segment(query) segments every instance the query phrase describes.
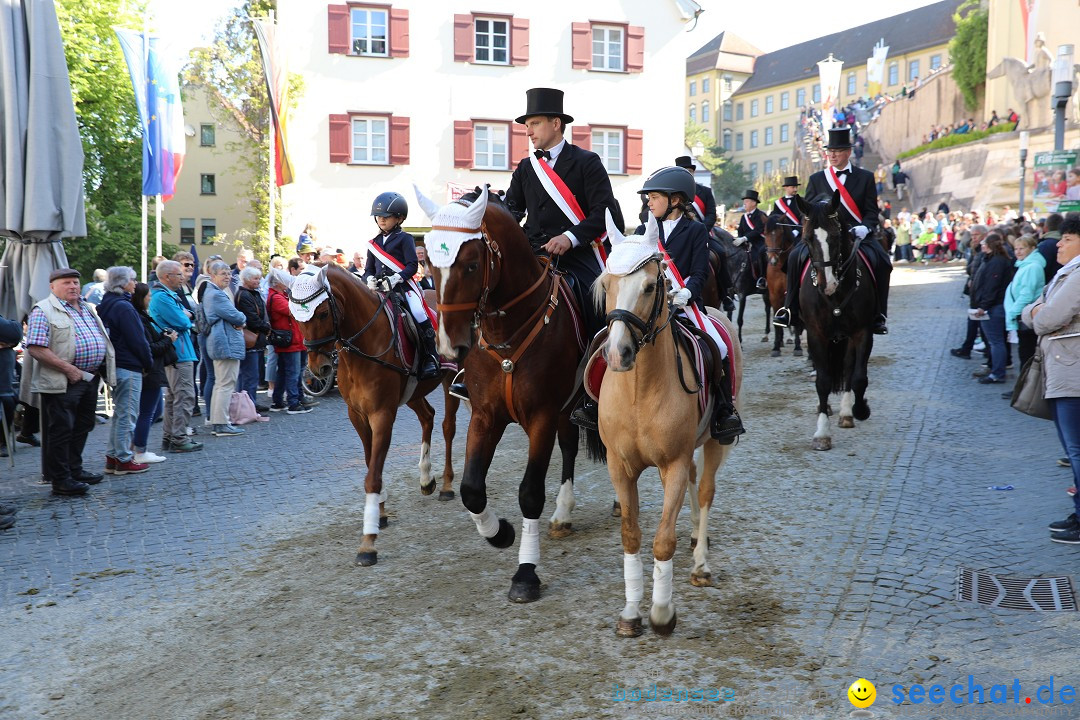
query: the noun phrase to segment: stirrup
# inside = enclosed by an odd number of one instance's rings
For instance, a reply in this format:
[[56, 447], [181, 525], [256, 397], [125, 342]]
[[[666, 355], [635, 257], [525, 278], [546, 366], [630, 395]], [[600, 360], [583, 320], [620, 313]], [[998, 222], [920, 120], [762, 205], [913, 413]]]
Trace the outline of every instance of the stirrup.
[[461, 368], [455, 376], [453, 381], [448, 388], [449, 394], [462, 400], [470, 401], [470, 398], [467, 387], [464, 383], [464, 368]]
[[775, 327], [786, 328], [790, 327], [791, 322], [790, 315], [790, 310], [786, 307], [780, 307], [774, 314], [772, 323]]

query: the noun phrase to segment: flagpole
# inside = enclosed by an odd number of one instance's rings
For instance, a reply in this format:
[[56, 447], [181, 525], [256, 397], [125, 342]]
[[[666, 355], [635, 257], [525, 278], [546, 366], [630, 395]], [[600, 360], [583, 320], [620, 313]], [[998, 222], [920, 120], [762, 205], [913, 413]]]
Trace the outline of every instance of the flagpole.
[[[148, 196], [144, 193], [142, 197], [142, 273], [143, 283], [147, 281], [148, 224]], [[148, 11], [144, 15], [144, 22], [142, 39], [143, 57], [143, 67], [146, 77], [146, 82], [149, 83], [149, 20]], [[145, 157], [147, 140], [146, 136], [147, 128], [143, 127], [144, 157]], [[149, 88], [145, 86], [142, 90], [144, 98]], [[148, 117], [153, 111], [147, 107], [146, 111]], [[147, 181], [144, 176], [143, 182]]]
[[147, 283], [147, 256], [148, 234], [148, 204], [146, 195], [141, 195], [142, 200], [141, 227], [141, 282]]
[[156, 233], [156, 249], [155, 256], [162, 256], [162, 224], [163, 206], [162, 195], [157, 193], [156, 198], [156, 225], [155, 229]]
[[[268, 205], [269, 213], [269, 255], [275, 254], [275, 222], [276, 218], [275, 197], [276, 183], [275, 142], [275, 130], [273, 120], [272, 106], [270, 110], [269, 125], [269, 201]], [[268, 97], [271, 103], [273, 102], [272, 98]]]

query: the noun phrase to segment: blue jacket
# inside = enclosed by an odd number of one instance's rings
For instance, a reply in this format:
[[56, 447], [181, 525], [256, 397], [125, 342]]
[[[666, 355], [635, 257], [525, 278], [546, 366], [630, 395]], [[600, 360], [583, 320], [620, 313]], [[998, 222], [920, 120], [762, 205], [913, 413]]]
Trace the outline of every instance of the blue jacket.
[[417, 273], [418, 261], [415, 249], [415, 241], [412, 235], [403, 231], [399, 227], [386, 236], [380, 234], [371, 240], [371, 244], [378, 247], [386, 253], [402, 263], [404, 267], [400, 272], [395, 268], [386, 265], [369, 249], [363, 276], [365, 280], [370, 277], [386, 277], [398, 272], [404, 280], [408, 280]]
[[684, 215], [677, 223], [668, 237], [662, 239], [663, 244], [674, 265], [686, 286], [691, 292], [692, 302], [702, 305], [702, 293], [709, 276], [708, 251], [708, 234], [703, 224]]
[[236, 308], [228, 294], [212, 283], [207, 283], [202, 303], [210, 329], [204, 343], [207, 356], [214, 360], [241, 360], [245, 358], [246, 350], [242, 331], [233, 326], [243, 326], [247, 319], [244, 313]]
[[162, 328], [171, 328], [176, 330], [179, 336], [175, 343], [178, 358], [176, 362], [195, 362], [197, 358], [193, 346], [191, 338], [192, 322], [177, 293], [161, 285], [152, 290], [149, 312], [152, 319]]
[[1018, 330], [1018, 317], [1026, 306], [1039, 298], [1045, 284], [1044, 279], [1045, 258], [1039, 251], [1033, 251], [1024, 259], [1016, 262], [1016, 272], [1006, 291], [1004, 303], [1006, 330]]
[[147, 373], [153, 369], [153, 360], [150, 347], [145, 335], [143, 324], [129, 294], [125, 293], [106, 292], [97, 307], [98, 314], [107, 329], [116, 354], [116, 367], [134, 372]]
[[[14, 347], [0, 348], [0, 397], [11, 396], [15, 395], [15, 367], [16, 361]], [[13, 346], [22, 340], [21, 323], [4, 318], [0, 315], [0, 343]]]

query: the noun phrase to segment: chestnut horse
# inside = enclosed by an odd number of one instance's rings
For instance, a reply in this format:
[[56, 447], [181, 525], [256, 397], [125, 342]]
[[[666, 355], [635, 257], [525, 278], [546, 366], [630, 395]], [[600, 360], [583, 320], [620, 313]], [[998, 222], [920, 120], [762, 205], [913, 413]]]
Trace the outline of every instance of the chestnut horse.
[[[784, 306], [787, 290], [787, 272], [785, 268], [788, 258], [795, 243], [795, 239], [790, 225], [776, 221], [773, 217], [767, 221], [764, 235], [767, 258], [767, 282], [769, 303], [774, 311]], [[779, 357], [784, 343], [784, 329], [774, 325], [774, 344], [770, 357]], [[799, 357], [803, 355], [801, 343], [801, 327], [797, 326], [791, 329], [794, 337], [794, 346], [793, 355]]]
[[432, 220], [432, 232], [425, 238], [439, 302], [439, 350], [444, 357], [462, 359], [472, 409], [460, 495], [481, 536], [496, 548], [507, 548], [515, 542], [515, 529], [506, 519], [498, 517], [487, 504], [486, 479], [497, 446], [508, 424], [516, 421], [528, 436], [528, 460], [517, 494], [523, 518], [517, 570], [508, 595], [511, 602], [531, 602], [540, 598], [540, 581], [535, 569], [539, 561], [539, 521], [545, 502], [545, 480], [557, 434], [562, 456], [562, 482], [551, 524], [553, 530], [568, 530], [573, 506], [573, 479], [579, 431], [569, 420], [568, 402], [575, 390], [576, 371], [584, 350], [567, 283], [534, 253], [518, 221], [484, 188], [470, 204], [467, 197], [441, 208], [416, 189], [419, 203]]
[[[616, 624], [617, 635], [634, 638], [643, 632], [639, 605], [643, 597], [643, 568], [639, 555], [641, 540], [639, 521], [638, 478], [647, 467], [658, 467], [663, 490], [662, 511], [653, 544], [653, 597], [649, 623], [655, 633], [667, 635], [675, 629], [676, 614], [672, 598], [672, 560], [676, 545], [675, 526], [688, 485], [695, 485], [695, 448], [702, 447], [703, 460], [695, 494], [691, 487], [692, 546], [695, 552], [690, 582], [697, 587], [711, 584], [708, 562], [708, 514], [714, 499], [715, 475], [735, 445], [721, 445], [710, 436], [709, 427], [714, 397], [703, 413], [696, 392], [695, 373], [689, 351], [676, 340], [667, 299], [668, 284], [655, 240], [625, 239], [609, 221], [608, 235], [613, 245], [607, 268], [593, 287], [598, 304], [606, 300], [609, 334], [603, 350], [608, 366], [599, 394], [599, 435], [603, 443], [610, 477], [621, 506], [626, 604]], [[736, 404], [741, 405], [742, 354], [739, 342], [732, 342], [731, 367], [735, 374]], [[725, 327], [729, 337], [735, 338], [735, 327], [718, 310], [709, 310]]]
[[399, 405], [406, 404], [414, 411], [421, 425], [420, 490], [425, 496], [434, 492], [437, 480], [431, 476], [430, 446], [435, 412], [425, 397], [442, 383], [444, 388], [445, 416], [442, 425], [445, 447], [443, 481], [439, 500], [453, 499], [452, 443], [456, 432], [456, 414], [460, 401], [447, 392], [452, 373], [425, 381], [417, 381], [396, 351], [397, 331], [382, 308], [391, 300], [389, 296], [369, 289], [358, 277], [334, 264], [328, 264], [312, 273], [304, 273], [297, 277], [290, 294], [290, 307], [297, 319], [308, 351], [308, 366], [314, 373], [326, 372], [332, 365], [333, 354], [338, 356], [337, 378], [339, 391], [347, 406], [349, 418], [363, 445], [366, 466], [363, 538], [355, 561], [363, 567], [377, 563], [376, 541], [379, 529], [387, 526], [383, 472]]

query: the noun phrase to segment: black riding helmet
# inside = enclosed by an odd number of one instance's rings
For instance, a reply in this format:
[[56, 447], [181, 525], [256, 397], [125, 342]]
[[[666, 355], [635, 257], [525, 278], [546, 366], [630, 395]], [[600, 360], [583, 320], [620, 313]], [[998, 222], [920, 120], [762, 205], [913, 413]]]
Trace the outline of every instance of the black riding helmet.
[[[670, 197], [675, 194], [682, 194], [684, 205], [692, 201], [696, 194], [696, 184], [693, 176], [685, 169], [675, 166], [661, 168], [654, 172], [645, 182], [643, 186], [638, 192], [643, 195], [652, 192], [662, 193]], [[671, 205], [665, 214], [664, 219], [671, 211]]]
[[398, 217], [405, 219], [408, 214], [408, 205], [406, 199], [399, 193], [390, 191], [379, 194], [373, 203], [371, 211], [371, 216], [380, 217]]

